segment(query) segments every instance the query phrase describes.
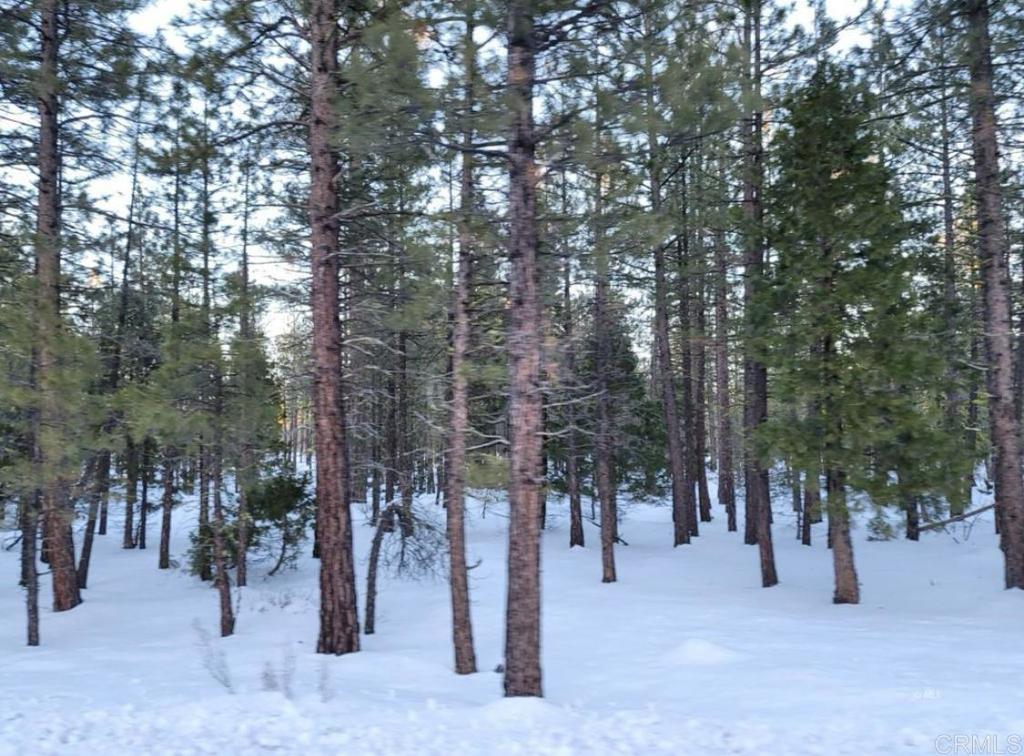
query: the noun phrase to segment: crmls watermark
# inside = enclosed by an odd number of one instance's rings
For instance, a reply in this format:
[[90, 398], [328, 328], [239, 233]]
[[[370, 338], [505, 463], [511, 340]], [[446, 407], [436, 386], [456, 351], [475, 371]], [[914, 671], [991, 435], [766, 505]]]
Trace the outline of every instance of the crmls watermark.
[[984, 734], [946, 733], [938, 736], [934, 742], [935, 753], [944, 756], [1005, 756], [1024, 755], [1024, 735], [1018, 733], [1002, 735], [991, 733]]

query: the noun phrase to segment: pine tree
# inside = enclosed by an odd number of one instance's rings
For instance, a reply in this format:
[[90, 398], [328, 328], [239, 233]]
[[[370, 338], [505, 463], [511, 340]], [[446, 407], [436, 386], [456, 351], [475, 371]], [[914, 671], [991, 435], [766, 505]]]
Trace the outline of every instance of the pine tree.
[[1006, 588], [1024, 588], [1024, 481], [1021, 472], [1020, 427], [1013, 391], [1012, 325], [1009, 278], [1006, 261], [1006, 231], [1002, 203], [992, 59], [989, 32], [989, 3], [985, 0], [972, 0], [965, 4], [971, 85], [970, 102], [980, 263], [983, 281], [986, 345], [988, 365], [988, 404], [991, 440], [994, 452], [995, 494], [1001, 547], [1004, 553]]
[[311, 167], [309, 206], [311, 234], [311, 294], [313, 321], [314, 403], [316, 453], [316, 483], [321, 566], [320, 581], [321, 604], [318, 649], [320, 653], [342, 654], [360, 650], [354, 575], [345, 402], [340, 373], [342, 343], [338, 309], [339, 265], [338, 192], [335, 182], [338, 171], [338, 159], [331, 139], [337, 121], [332, 100], [337, 82], [339, 37], [337, 8], [333, 0], [316, 0], [310, 7], [309, 18], [311, 53], [309, 148]]
[[815, 408], [798, 421], [774, 419], [765, 436], [800, 467], [814, 472], [821, 458], [828, 492], [827, 508], [836, 582], [835, 603], [859, 603], [859, 594], [850, 532], [849, 490], [870, 491], [885, 485], [891, 471], [898, 470], [908, 489], [912, 487], [904, 462], [886, 454], [886, 448], [904, 460], [932, 447], [932, 434], [913, 430], [914, 402], [923, 400], [921, 381], [928, 378], [927, 344], [913, 338], [915, 318], [909, 273], [915, 261], [911, 226], [903, 217], [900, 201], [873, 128], [866, 123], [872, 101], [848, 71], [827, 60], [819, 64], [810, 81], [787, 101], [788, 126], [774, 141], [778, 172], [771, 194], [771, 243], [779, 258], [770, 293], [756, 303], [763, 315], [774, 314], [774, 335], [758, 342], [761, 354], [770, 362], [779, 402], [797, 407], [804, 401]]

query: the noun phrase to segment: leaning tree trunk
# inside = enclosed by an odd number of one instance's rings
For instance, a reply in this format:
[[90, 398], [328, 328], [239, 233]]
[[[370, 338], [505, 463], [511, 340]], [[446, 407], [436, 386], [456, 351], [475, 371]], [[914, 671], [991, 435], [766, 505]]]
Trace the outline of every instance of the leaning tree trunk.
[[87, 588], [88, 574], [98, 515], [103, 494], [97, 469], [102, 453], [95, 453], [87, 463], [86, 477], [92, 479], [89, 485], [87, 521], [82, 541], [82, 548], [77, 569], [77, 575], [78, 585], [81, 590]]
[[972, 130], [978, 223], [979, 251], [983, 283], [988, 369], [988, 404], [993, 452], [996, 513], [1005, 565], [1004, 575], [1006, 588], [1024, 588], [1024, 482], [1021, 471], [1020, 431], [1013, 393], [1013, 367], [1010, 281], [1005, 254], [1006, 236], [1002, 205], [989, 25], [989, 0], [970, 0], [966, 3], [970, 57]]
[[507, 348], [509, 367], [509, 503], [510, 507], [504, 691], [506, 696], [542, 696], [540, 652], [540, 510], [541, 462], [540, 312], [537, 290], [537, 232], [535, 139], [533, 117], [536, 41], [533, 18], [533, 3], [528, 0], [512, 0], [508, 6], [508, 100], [511, 118], [508, 149], [509, 173], [509, 242], [510, 274]]
[[372, 539], [367, 568], [367, 576], [364, 617], [364, 634], [371, 635], [375, 633], [376, 604], [377, 592], [377, 580], [381, 550], [384, 536], [386, 532], [393, 531], [394, 525], [386, 526], [385, 523], [393, 521], [397, 514], [396, 505], [389, 505], [378, 518], [375, 524], [375, 531]]
[[472, 293], [474, 178], [472, 153], [473, 127], [470, 119], [475, 95], [476, 49], [474, 39], [475, 21], [471, 6], [467, 11], [464, 48], [465, 84], [462, 137], [460, 204], [458, 223], [458, 251], [451, 344], [451, 400], [445, 478], [445, 507], [450, 566], [449, 578], [452, 606], [452, 624], [455, 670], [457, 674], [471, 674], [477, 671], [472, 631], [469, 594], [464, 514], [465, 492], [466, 436], [468, 428], [468, 373], [467, 357], [470, 341], [470, 302]]
[[312, 0], [309, 19], [311, 55], [309, 148], [311, 163], [309, 210], [311, 230], [311, 304], [313, 320], [313, 394], [316, 458], [316, 487], [320, 548], [320, 626], [317, 647], [318, 653], [342, 654], [360, 650], [348, 478], [347, 434], [341, 377], [341, 340], [339, 316], [339, 243], [338, 196], [335, 181], [339, 168], [332, 135], [337, 117], [333, 102], [337, 84], [339, 31], [336, 4], [331, 0]]

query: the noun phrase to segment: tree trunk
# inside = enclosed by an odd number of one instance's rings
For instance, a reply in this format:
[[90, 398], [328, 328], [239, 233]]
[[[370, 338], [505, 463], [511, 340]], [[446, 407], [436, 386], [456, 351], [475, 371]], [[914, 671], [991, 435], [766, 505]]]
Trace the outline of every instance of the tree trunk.
[[468, 428], [468, 397], [467, 356], [470, 340], [470, 304], [472, 288], [474, 189], [474, 174], [471, 148], [473, 141], [472, 110], [475, 99], [476, 49], [473, 37], [475, 27], [474, 8], [467, 8], [464, 47], [465, 87], [463, 114], [460, 195], [460, 206], [458, 220], [458, 262], [455, 282], [451, 361], [451, 400], [445, 482], [446, 486], [445, 505], [450, 567], [449, 577], [452, 607], [452, 627], [455, 670], [457, 674], [471, 674], [477, 671], [472, 631], [469, 594], [464, 513], [464, 496], [466, 453], [466, 435]]
[[[370, 524], [376, 527], [381, 512], [381, 468], [382, 464], [379, 432], [375, 430], [371, 442], [371, 492], [371, 517]], [[373, 417], [374, 430], [380, 428], [380, 420], [381, 412], [377, 378], [376, 373], [372, 380], [373, 396], [371, 412]]]
[[[594, 443], [595, 470], [594, 474], [600, 505], [601, 527], [602, 583], [616, 582], [614, 547], [617, 528], [617, 516], [612, 466], [612, 416], [609, 377], [611, 370], [611, 348], [609, 314], [609, 264], [607, 247], [604, 236], [603, 197], [605, 174], [600, 169], [595, 173], [593, 221], [595, 270], [595, 328], [596, 346], [595, 363], [597, 402], [597, 425]], [[597, 145], [600, 150], [602, 130], [600, 103], [595, 103], [596, 119]]]
[[212, 542], [209, 510], [211, 469], [210, 458], [211, 452], [209, 446], [200, 439], [198, 456], [199, 464], [199, 479], [198, 536], [196, 547], [199, 572], [199, 578], [204, 581], [209, 581], [213, 579], [212, 551]]
[[313, 319], [313, 390], [316, 460], [316, 491], [320, 545], [320, 626], [317, 647], [318, 653], [343, 654], [359, 650], [359, 639], [348, 479], [347, 431], [341, 373], [341, 341], [339, 317], [339, 243], [338, 196], [335, 181], [339, 169], [332, 136], [336, 118], [333, 93], [337, 90], [338, 52], [338, 15], [334, 0], [312, 0], [309, 19], [311, 57], [309, 149], [311, 161], [311, 183], [309, 199], [311, 234], [311, 303]]
[[142, 443], [141, 456], [141, 494], [136, 542], [140, 550], [146, 550], [147, 520], [149, 505], [149, 498], [148, 494], [150, 477], [152, 472], [151, 465], [151, 455], [150, 451], [151, 443], [150, 438], [145, 438]]
[[803, 485], [803, 519], [801, 525], [801, 544], [808, 546], [812, 546], [812, 533], [811, 524], [820, 522], [821, 516], [820, 486], [818, 469], [805, 471]]
[[1006, 236], [1002, 205], [989, 25], [989, 0], [969, 0], [966, 4], [970, 60], [972, 129], [978, 222], [979, 251], [984, 291], [990, 427], [995, 460], [995, 494], [997, 521], [1000, 527], [1000, 542], [1005, 562], [1005, 584], [1007, 588], [1024, 588], [1024, 483], [1022, 479], [1019, 426], [1013, 392], [1013, 367], [1010, 284], [1006, 260]]
[[540, 653], [540, 558], [539, 501], [541, 481], [541, 458], [540, 317], [536, 275], [537, 267], [536, 167], [533, 115], [536, 43], [533, 19], [533, 4], [528, 0], [512, 0], [508, 6], [508, 99], [511, 118], [508, 149], [509, 167], [509, 215], [510, 301], [507, 344], [509, 367], [509, 503], [510, 507], [504, 691], [506, 696], [542, 696]]
[[[684, 228], [675, 244], [679, 281], [680, 359], [681, 367], [680, 386], [680, 420], [683, 439], [683, 450], [686, 475], [685, 502], [690, 537], [699, 536], [699, 525], [698, 502], [695, 488], [698, 477], [698, 461], [696, 455], [694, 367], [692, 343], [690, 281], [688, 239], [688, 224], [684, 210]], [[684, 190], [684, 208], [686, 203]]]
[[[403, 325], [397, 336], [398, 348], [397, 404], [396, 408], [397, 418], [396, 428], [397, 434], [397, 478], [402, 511], [402, 516], [398, 518], [405, 537], [412, 536], [413, 470], [413, 459], [410, 447], [408, 367], [408, 334]], [[401, 272], [404, 279], [404, 265]], [[401, 292], [405, 286], [403, 281]]]
[[171, 566], [169, 553], [172, 518], [172, 510], [174, 499], [174, 472], [173, 451], [167, 448], [164, 453], [163, 468], [163, 488], [161, 504], [162, 510], [162, 518], [158, 560], [159, 569], [167, 569]]
[[379, 568], [380, 554], [385, 533], [394, 531], [393, 521], [399, 512], [395, 504], [386, 507], [378, 519], [371, 545], [367, 569], [367, 582], [365, 604], [365, 615], [364, 634], [369, 635], [375, 634], [375, 625], [377, 589], [377, 579]]
[[[212, 492], [212, 546], [215, 575], [215, 586], [218, 590], [220, 613], [220, 631], [223, 638], [234, 633], [235, 620], [231, 598], [230, 578], [227, 565], [225, 534], [226, 525], [222, 503], [223, 478], [222, 473], [222, 447], [219, 428], [210, 453]], [[219, 374], [216, 379], [217, 387], [217, 423], [220, 424], [222, 412], [221, 380]]]
[[103, 456], [103, 452], [98, 452], [87, 462], [87, 476], [92, 478], [89, 488], [88, 502], [89, 500], [86, 528], [83, 536], [82, 547], [77, 570], [78, 588], [83, 589], [87, 588], [89, 566], [99, 510], [103, 493], [100, 487], [98, 473], [96, 468], [100, 461], [99, 457]]
[[41, 507], [52, 582], [54, 611], [66, 611], [81, 603], [71, 529], [74, 511], [68, 496], [69, 485], [62, 473], [64, 451], [55, 429], [61, 428], [67, 421], [61, 410], [59, 368], [55, 338], [62, 328], [60, 310], [61, 224], [58, 69], [60, 38], [57, 0], [40, 0], [40, 28], [41, 50], [38, 96], [39, 130], [37, 156], [38, 180], [37, 222], [35, 248], [36, 305], [34, 319], [37, 330], [33, 353], [33, 376], [39, 397], [39, 410], [35, 417], [37, 428], [33, 434], [35, 466], [41, 481]]
[[[718, 503], [725, 508], [727, 516], [727, 527], [730, 532], [737, 531], [734, 469], [733, 465], [731, 401], [728, 342], [729, 334], [728, 303], [728, 270], [727, 259], [728, 251], [724, 228], [720, 221], [714, 233], [715, 296], [715, 372], [717, 415], [718, 488], [717, 493]], [[719, 167], [719, 178], [724, 179], [724, 162]]]
[[833, 469], [826, 472], [827, 482], [829, 527], [832, 547], [835, 587], [833, 603], [840, 604], [859, 604], [859, 585], [854, 563], [854, 557], [850, 529], [849, 514], [845, 498], [844, 473], [840, 470]]
[[[655, 334], [657, 365], [666, 420], [668, 463], [672, 486], [673, 512], [673, 541], [675, 546], [690, 543], [689, 507], [688, 503], [692, 490], [686, 465], [679, 411], [673, 374], [670, 343], [664, 242], [658, 241], [653, 249], [655, 278]], [[645, 15], [644, 29], [648, 42], [645, 46], [645, 80], [648, 129], [648, 174], [652, 216], [661, 216], [660, 150], [655, 122], [654, 85], [651, 19]]]
[[[570, 514], [570, 548], [577, 546], [584, 547], [584, 536], [580, 481], [579, 476], [579, 456], [575, 406], [572, 395], [572, 386], [575, 380], [575, 351], [571, 294], [571, 257], [567, 249], [564, 261], [563, 298], [564, 335], [566, 354], [565, 382], [568, 388], [566, 392], [568, 433], [567, 440], [567, 451], [565, 472]], [[563, 214], [568, 213], [565, 178], [563, 174], [562, 190]]]
[[920, 511], [918, 499], [913, 496], [908, 496], [905, 501], [906, 523], [906, 539], [916, 541], [918, 541], [920, 536]]
[[700, 259], [699, 263], [701, 270], [696, 277], [697, 291], [694, 301], [696, 311], [694, 320], [695, 332], [692, 345], [693, 353], [694, 395], [694, 456], [696, 463], [696, 482], [700, 516], [701, 522], [711, 522], [712, 515], [706, 468], [708, 415], [706, 386], [707, 380], [705, 296], [704, 287], [704, 260]]
[[37, 564], [37, 547], [38, 493], [32, 492], [22, 496], [20, 503], [20, 521], [22, 533], [21, 564], [22, 582], [26, 590], [27, 646], [38, 646], [40, 642], [39, 633], [39, 586]]
[[[778, 583], [770, 525], [771, 510], [769, 473], [762, 463], [756, 445], [756, 437], [767, 416], [767, 369], [757, 355], [764, 325], [756, 312], [764, 275], [763, 204], [762, 199], [763, 173], [762, 114], [758, 106], [751, 105], [744, 131], [746, 162], [744, 185], [744, 208], [747, 226], [744, 283], [744, 299], [746, 332], [744, 382], [745, 400], [744, 427], [746, 448], [744, 457], [747, 519], [745, 542], [758, 544], [763, 587], [769, 587]], [[752, 103], [761, 96], [761, 0], [750, 0], [746, 6], [744, 30], [745, 67], [748, 102]]]
[[[961, 346], [955, 336], [957, 332], [960, 308], [957, 290], [957, 264], [956, 255], [954, 195], [952, 172], [950, 114], [947, 75], [948, 60], [945, 44], [945, 30], [940, 23], [938, 30], [940, 59], [938, 63], [940, 112], [940, 150], [943, 222], [944, 282], [943, 303], [948, 350], [947, 357], [947, 368], [946, 415], [948, 428], [951, 432], [964, 434], [965, 443], [970, 437], [961, 415], [965, 397], [961, 382]], [[960, 513], [964, 510], [962, 497], [953, 497], [950, 503], [951, 515]], [[967, 503], [969, 503], [973, 479], [973, 471], [967, 486]]]
[[[125, 494], [125, 515], [122, 548], [130, 549], [135, 547], [134, 513], [137, 498], [136, 494], [140, 468], [140, 452], [144, 453], [145, 440], [143, 440], [141, 449], [127, 436], [126, 441], [126, 460], [127, 476]], [[109, 456], [106, 463], [109, 470]]]
[[[256, 463], [252, 437], [242, 438], [236, 475], [236, 482], [238, 490], [236, 583], [239, 588], [247, 586], [247, 557], [250, 530], [249, 499], [256, 472]], [[239, 334], [247, 351], [255, 348], [255, 331], [253, 320], [250, 281], [248, 248], [249, 232], [251, 163], [247, 156], [244, 164], [243, 213], [241, 237]], [[241, 383], [246, 391], [261, 377], [252, 375], [241, 376]], [[243, 418], [243, 427], [247, 434], [253, 432], [250, 418]], [[251, 366], [251, 356], [246, 362], [246, 366]]]

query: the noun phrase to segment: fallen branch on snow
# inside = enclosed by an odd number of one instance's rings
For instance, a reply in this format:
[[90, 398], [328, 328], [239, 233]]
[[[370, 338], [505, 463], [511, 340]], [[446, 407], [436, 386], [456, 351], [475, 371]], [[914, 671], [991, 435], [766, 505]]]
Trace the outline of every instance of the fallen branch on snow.
[[980, 508], [954, 516], [948, 519], [923, 525], [918, 529], [921, 531], [926, 531], [940, 528], [952, 523], [964, 520], [965, 519], [977, 515], [994, 508], [995, 504], [991, 504]]

